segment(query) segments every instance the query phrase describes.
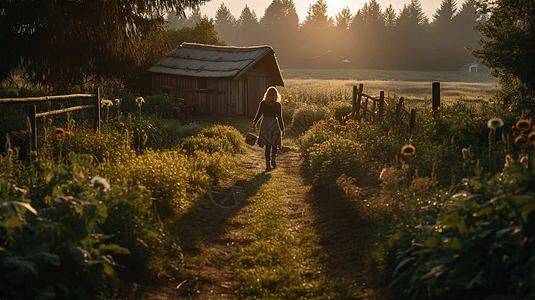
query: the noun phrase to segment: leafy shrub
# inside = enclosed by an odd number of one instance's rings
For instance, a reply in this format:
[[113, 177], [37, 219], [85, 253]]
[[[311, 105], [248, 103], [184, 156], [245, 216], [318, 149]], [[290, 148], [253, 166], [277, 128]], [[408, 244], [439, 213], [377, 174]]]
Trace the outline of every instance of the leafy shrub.
[[[35, 181], [36, 187], [30, 191], [20, 188], [0, 177], [0, 201], [2, 205], [0, 212], [0, 285], [0, 297], [7, 299], [38, 299], [114, 297], [117, 293], [118, 279], [115, 270], [114, 254], [129, 254], [128, 250], [115, 244], [109, 243], [109, 236], [102, 234], [97, 227], [107, 219], [107, 210], [102, 201], [109, 186], [91, 183], [86, 177], [90, 159], [76, 155], [70, 155], [71, 164], [54, 166], [52, 162], [46, 162], [43, 176]], [[28, 193], [32, 203], [25, 197]]]
[[437, 221], [423, 227], [402, 226], [390, 240], [390, 253], [397, 253], [391, 286], [399, 288], [406, 297], [413, 299], [445, 298], [452, 299], [490, 299], [491, 296], [500, 298], [531, 299], [535, 292], [535, 284], [533, 280], [533, 271], [535, 267], [535, 251], [533, 225], [535, 221], [534, 191], [535, 179], [533, 168], [519, 163], [508, 163], [503, 172], [490, 177], [479, 171], [475, 177], [465, 182], [462, 192], [452, 196], [445, 202], [444, 208], [439, 210], [438, 215], [430, 215], [428, 219]]
[[243, 152], [246, 148], [243, 136], [241, 134], [238, 130], [233, 127], [221, 125], [213, 125], [213, 126], [202, 128], [198, 134], [194, 136], [184, 138], [180, 146], [180, 148], [184, 149], [187, 153], [191, 154], [197, 151], [203, 151], [209, 153], [214, 153], [220, 151], [231, 153], [238, 153]]
[[113, 162], [117, 158], [125, 154], [128, 150], [127, 134], [122, 135], [115, 131], [109, 132], [103, 132], [96, 134], [92, 129], [84, 128], [72, 128], [72, 131], [66, 130], [62, 128], [56, 128], [44, 132], [44, 136], [41, 143], [39, 152], [41, 159], [53, 159], [58, 162], [63, 162], [66, 156], [71, 152], [90, 155], [95, 160], [99, 163]]
[[314, 123], [319, 121], [324, 120], [328, 112], [327, 108], [320, 106], [308, 104], [304, 104], [295, 110], [292, 118], [291, 127], [295, 130], [302, 132], [308, 130]]
[[329, 115], [330, 115], [341, 124], [345, 124], [345, 123], [348, 119], [348, 115], [350, 115], [352, 111], [352, 104], [348, 102], [340, 101], [336, 101], [329, 103], [328, 110], [329, 108]]
[[165, 219], [170, 217], [179, 215], [185, 211], [192, 203], [189, 196], [204, 189], [210, 184], [211, 180], [204, 170], [195, 164], [195, 162], [187, 156], [177, 151], [156, 151], [148, 150], [145, 154], [138, 156], [125, 159], [116, 165], [109, 168], [107, 173], [113, 181], [130, 181], [132, 185], [141, 185], [147, 188], [155, 199], [153, 203], [156, 206], [158, 214]]
[[228, 175], [233, 165], [233, 161], [231, 157], [226, 153], [222, 151], [217, 152], [213, 153], [209, 153], [201, 151], [196, 151], [193, 156], [190, 157], [193, 161], [197, 169], [204, 170], [211, 179], [212, 183], [217, 183], [221, 179]]
[[161, 94], [157, 95], [150, 95], [145, 98], [146, 104], [143, 108], [146, 115], [154, 115], [160, 118], [167, 118], [169, 119], [177, 116], [179, 112], [179, 103], [174, 103], [167, 94]]
[[330, 130], [328, 125], [325, 124], [325, 122], [321, 122], [315, 126], [313, 126], [307, 131], [298, 139], [299, 151], [300, 154], [306, 161], [309, 160], [309, 149], [330, 139], [333, 134]]
[[308, 162], [308, 169], [316, 178], [320, 178], [322, 180], [329, 179], [334, 180], [343, 174], [357, 178], [367, 174], [367, 170], [363, 170], [363, 165], [361, 161], [362, 145], [348, 139], [335, 135], [326, 141], [311, 147], [307, 150]]
[[[152, 263], [151, 257], [164, 255], [173, 250], [172, 245], [173, 241], [169, 236], [165, 234], [163, 223], [154, 212], [152, 205], [153, 201], [150, 193], [144, 186], [138, 185], [133, 185], [123, 181], [118, 181], [113, 184], [113, 188], [107, 192], [107, 196], [104, 200], [108, 213], [108, 217], [104, 223], [100, 226], [103, 232], [115, 234], [110, 240], [130, 250], [131, 255], [118, 257], [116, 261], [124, 267], [128, 273], [134, 276], [149, 275], [147, 276], [156, 277], [164, 273], [164, 266]], [[178, 257], [177, 253], [173, 253], [174, 257]], [[122, 269], [118, 271], [122, 273]]]

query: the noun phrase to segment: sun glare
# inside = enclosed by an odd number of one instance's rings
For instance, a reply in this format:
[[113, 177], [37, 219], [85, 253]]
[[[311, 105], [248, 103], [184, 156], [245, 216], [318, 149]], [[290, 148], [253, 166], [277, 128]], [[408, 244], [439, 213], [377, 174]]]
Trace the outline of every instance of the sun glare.
[[334, 18], [341, 10], [347, 7], [351, 10], [351, 13], [354, 13], [352, 7], [353, 9], [355, 6], [359, 8], [362, 7], [357, 5], [361, 2], [360, 1], [356, 1], [358, 3], [354, 3], [355, 1], [343, 0], [342, 1], [338, 0], [328, 0], [326, 1], [327, 5], [327, 14], [332, 17]]

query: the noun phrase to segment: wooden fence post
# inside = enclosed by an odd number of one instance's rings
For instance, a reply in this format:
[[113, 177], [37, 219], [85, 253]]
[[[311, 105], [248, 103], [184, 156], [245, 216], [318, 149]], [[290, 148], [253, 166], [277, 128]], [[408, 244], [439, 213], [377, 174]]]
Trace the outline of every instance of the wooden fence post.
[[30, 131], [30, 140], [31, 144], [30, 151], [34, 150], [35, 152], [37, 149], [37, 135], [36, 114], [36, 105], [32, 105], [28, 107], [27, 108], [27, 117], [29, 121]]
[[351, 115], [353, 119], [356, 119], [357, 111], [357, 86], [354, 85], [353, 87], [352, 96], [352, 113]]
[[383, 116], [384, 105], [385, 101], [384, 96], [384, 91], [380, 91], [380, 97], [378, 115], [378, 120], [382, 120]]
[[401, 109], [403, 105], [404, 99], [404, 97], [400, 97], [399, 101], [396, 107], [396, 118], [399, 118], [400, 116]]
[[94, 99], [93, 104], [95, 105], [94, 116], [94, 129], [96, 133], [100, 133], [100, 122], [101, 116], [100, 114], [101, 110], [101, 106], [100, 89], [97, 88], [95, 92], [96, 96]]
[[416, 111], [415, 109], [411, 109], [410, 117], [409, 122], [409, 130], [413, 130], [415, 127]]
[[368, 112], [368, 107], [369, 99], [367, 96], [364, 102], [363, 117], [363, 118], [366, 122], [367, 118]]
[[439, 109], [440, 105], [440, 82], [433, 82], [432, 85], [432, 109], [433, 111], [437, 111]]
[[[362, 96], [361, 94], [363, 91], [363, 85], [362, 83], [358, 85], [358, 90], [359, 94], [355, 93], [355, 90], [356, 86], [354, 86], [354, 97], [357, 99], [355, 101], [355, 112], [354, 119], [360, 121], [360, 117], [361, 103]], [[356, 98], [355, 94], [357, 94]], [[365, 114], [364, 115], [365, 117]]]

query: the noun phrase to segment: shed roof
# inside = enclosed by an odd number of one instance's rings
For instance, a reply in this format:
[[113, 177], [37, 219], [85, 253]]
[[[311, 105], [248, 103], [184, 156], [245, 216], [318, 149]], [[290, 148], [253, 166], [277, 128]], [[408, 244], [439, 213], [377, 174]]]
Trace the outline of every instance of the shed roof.
[[276, 85], [283, 85], [282, 77], [279, 66], [275, 57], [273, 49], [269, 46], [240, 47], [222, 46], [217, 46], [189, 43], [183, 43], [182, 45], [166, 56], [147, 71], [154, 73], [198, 77], [214, 77], [218, 78], [229, 77], [236, 79], [263, 58], [267, 56], [267, 59], [272, 60], [269, 63], [270, 72]]
[[325, 56], [335, 56], [341, 59], [342, 60], [344, 60], [344, 58], [340, 55], [330, 50], [329, 50], [325, 52], [324, 53], [317, 56], [311, 59], [314, 59], [312, 60], [318, 59]]

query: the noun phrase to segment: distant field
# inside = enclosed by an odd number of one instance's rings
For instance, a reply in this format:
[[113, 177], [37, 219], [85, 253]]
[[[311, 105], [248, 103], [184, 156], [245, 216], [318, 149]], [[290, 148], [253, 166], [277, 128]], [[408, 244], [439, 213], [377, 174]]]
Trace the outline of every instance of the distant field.
[[420, 100], [432, 100], [432, 82], [441, 82], [441, 98], [442, 102], [461, 99], [469, 101], [484, 102], [488, 101], [499, 88], [498, 79], [491, 77], [489, 73], [445, 72], [399, 71], [331, 69], [283, 69], [282, 74], [286, 85], [280, 90], [284, 94], [318, 94], [330, 94], [337, 98], [346, 98], [351, 97], [352, 86], [364, 83], [364, 93], [376, 96], [382, 89], [387, 97], [402, 96], [407, 99]]

